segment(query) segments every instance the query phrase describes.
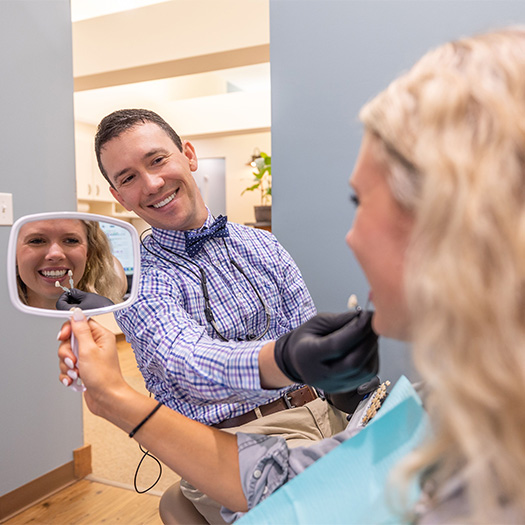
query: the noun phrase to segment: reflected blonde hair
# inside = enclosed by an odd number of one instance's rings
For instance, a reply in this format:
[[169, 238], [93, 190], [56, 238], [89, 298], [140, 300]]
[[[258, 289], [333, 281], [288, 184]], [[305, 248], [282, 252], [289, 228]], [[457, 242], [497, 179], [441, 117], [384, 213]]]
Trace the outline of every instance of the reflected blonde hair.
[[389, 168], [389, 183], [399, 204], [414, 213], [415, 224], [407, 261], [406, 295], [410, 313], [414, 361], [430, 390], [427, 406], [435, 428], [435, 437], [405, 460], [404, 473], [427, 473], [440, 488], [453, 476], [461, 480], [468, 499], [468, 515], [456, 519], [488, 522], [500, 520], [507, 504], [525, 518], [525, 408], [522, 400], [525, 381], [525, 28], [507, 28], [446, 44], [426, 54], [410, 71], [400, 77], [362, 109], [360, 116], [367, 130], [377, 136]]
[[99, 294], [106, 297], [115, 303], [123, 302], [123, 288], [122, 277], [117, 272], [115, 259], [112, 254], [110, 242], [97, 221], [82, 221], [86, 225], [88, 245], [88, 255], [86, 265], [86, 269], [82, 278], [77, 285], [80, 290]]

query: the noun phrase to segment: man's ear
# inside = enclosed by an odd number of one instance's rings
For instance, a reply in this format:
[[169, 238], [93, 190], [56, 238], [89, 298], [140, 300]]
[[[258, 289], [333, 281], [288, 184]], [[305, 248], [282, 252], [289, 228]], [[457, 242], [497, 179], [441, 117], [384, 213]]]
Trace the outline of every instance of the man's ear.
[[183, 155], [187, 157], [189, 161], [190, 170], [193, 172], [197, 170], [198, 166], [198, 161], [195, 149], [191, 142], [187, 141], [183, 141], [182, 145], [183, 149], [182, 151]]
[[111, 186], [109, 188], [112, 195], [127, 211], [132, 211], [132, 209], [127, 206], [125, 202], [116, 189]]

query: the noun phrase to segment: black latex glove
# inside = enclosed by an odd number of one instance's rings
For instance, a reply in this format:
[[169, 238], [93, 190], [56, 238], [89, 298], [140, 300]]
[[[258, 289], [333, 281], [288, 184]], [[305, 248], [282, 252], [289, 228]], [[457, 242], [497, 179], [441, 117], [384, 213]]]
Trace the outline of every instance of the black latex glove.
[[56, 306], [57, 310], [69, 310], [72, 308], [78, 307], [85, 310], [100, 308], [113, 305], [114, 303], [106, 297], [93, 293], [82, 291], [72, 287], [69, 292], [64, 292], [57, 301]]
[[342, 411], [348, 414], [352, 414], [363, 399], [371, 392], [375, 390], [379, 387], [381, 382], [379, 377], [376, 375], [371, 380], [364, 383], [354, 390], [348, 392], [332, 393], [325, 393], [326, 400], [332, 405]]
[[340, 314], [319, 314], [297, 328], [284, 335], [275, 342], [275, 360], [281, 371], [294, 382], [309, 384], [330, 393], [355, 391], [360, 385], [372, 379], [377, 373], [379, 364], [377, 336], [371, 328], [372, 311], [359, 311]]

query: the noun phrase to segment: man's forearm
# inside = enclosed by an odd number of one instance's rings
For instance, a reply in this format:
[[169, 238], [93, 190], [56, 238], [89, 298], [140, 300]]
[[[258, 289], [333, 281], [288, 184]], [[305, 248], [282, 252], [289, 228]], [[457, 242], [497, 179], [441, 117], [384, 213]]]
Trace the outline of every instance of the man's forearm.
[[292, 384], [291, 380], [283, 374], [275, 362], [274, 353], [274, 348], [275, 344], [273, 341], [264, 345], [261, 349], [258, 357], [260, 381], [262, 387], [266, 389], [278, 389]]

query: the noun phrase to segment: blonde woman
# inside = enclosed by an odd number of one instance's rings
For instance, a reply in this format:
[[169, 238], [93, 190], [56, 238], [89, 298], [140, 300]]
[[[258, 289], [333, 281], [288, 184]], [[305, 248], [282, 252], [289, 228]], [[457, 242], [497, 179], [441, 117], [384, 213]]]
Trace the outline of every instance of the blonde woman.
[[[525, 370], [525, 30], [510, 28], [446, 44], [424, 56], [415, 66], [364, 107], [360, 115], [366, 132], [351, 180], [358, 212], [346, 239], [367, 276], [376, 308], [372, 325], [379, 334], [411, 342], [416, 363], [428, 387], [427, 409], [434, 427], [433, 438], [409, 456], [395, 472], [406, 480], [421, 474], [423, 496], [417, 507], [400, 510], [402, 520], [420, 523], [525, 523], [525, 410], [521, 401]], [[233, 511], [247, 511], [308, 465], [352, 435], [351, 429], [306, 449], [290, 449], [276, 436], [230, 435], [188, 420], [132, 390], [121, 378], [112, 336], [91, 321], [87, 324], [79, 310], [72, 325], [80, 346], [79, 364], [74, 361], [68, 341], [71, 327], [66, 323], [60, 336], [61, 380], [68, 385], [67, 369], [78, 370], [87, 387], [86, 400], [90, 409], [128, 432], [180, 474]], [[278, 382], [280, 366], [269, 360], [260, 363], [261, 381], [271, 386]], [[279, 361], [280, 341], [266, 345]], [[234, 519], [240, 515], [225, 511], [225, 516]]]
[[[413, 222], [403, 271], [405, 288], [402, 316], [407, 318], [399, 337], [412, 341], [414, 360], [429, 389], [427, 408], [435, 423], [435, 438], [407, 459], [405, 467], [409, 472], [424, 472], [426, 492], [424, 512], [433, 512], [439, 522], [466, 521], [490, 523], [525, 522], [525, 411], [522, 392], [525, 374], [525, 28], [510, 28], [444, 45], [422, 58], [415, 66], [362, 109], [361, 118], [376, 149], [375, 155], [388, 167], [386, 178], [395, 200]], [[374, 296], [376, 307], [375, 329], [384, 334], [378, 298]]]

